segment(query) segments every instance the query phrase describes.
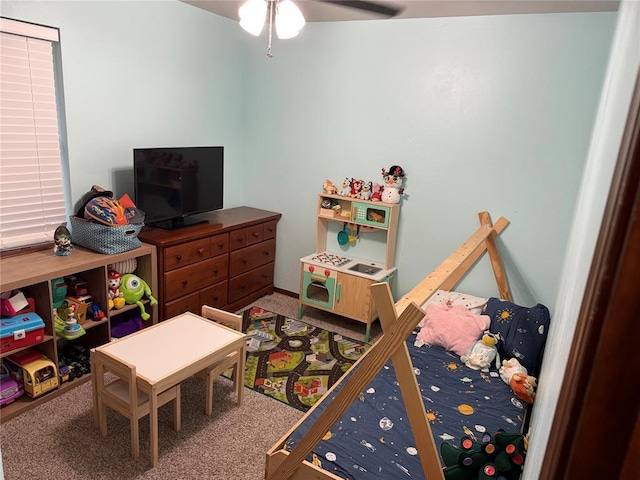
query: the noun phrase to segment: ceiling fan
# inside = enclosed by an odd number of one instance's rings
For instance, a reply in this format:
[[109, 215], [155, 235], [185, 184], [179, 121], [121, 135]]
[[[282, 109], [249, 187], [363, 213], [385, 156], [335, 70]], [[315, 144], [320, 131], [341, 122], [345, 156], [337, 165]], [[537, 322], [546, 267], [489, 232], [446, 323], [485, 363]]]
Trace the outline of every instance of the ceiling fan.
[[404, 10], [403, 6], [393, 6], [388, 2], [385, 3], [381, 2], [364, 1], [354, 0], [315, 0], [321, 2], [339, 5], [372, 13], [391, 18], [398, 15]]
[[[268, 23], [269, 37], [267, 51], [267, 57], [272, 58], [271, 48], [272, 32], [274, 25], [278, 38], [285, 39], [296, 37], [306, 22], [302, 13], [292, 0], [246, 0], [238, 10], [240, 20], [239, 25], [250, 34], [257, 36], [262, 32], [264, 25]], [[388, 3], [376, 2], [365, 0], [314, 0], [320, 2], [338, 5], [383, 16], [389, 18], [398, 15], [405, 7], [392, 6]]]

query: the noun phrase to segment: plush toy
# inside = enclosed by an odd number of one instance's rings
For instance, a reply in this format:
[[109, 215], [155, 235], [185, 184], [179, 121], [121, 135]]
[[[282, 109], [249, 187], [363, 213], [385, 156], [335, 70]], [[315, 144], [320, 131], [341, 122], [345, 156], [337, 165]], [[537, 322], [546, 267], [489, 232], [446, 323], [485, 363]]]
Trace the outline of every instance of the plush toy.
[[502, 361], [502, 365], [499, 370], [499, 374], [502, 380], [509, 386], [511, 381], [512, 376], [516, 373], [526, 375], [528, 374], [527, 369], [523, 366], [520, 363], [515, 357], [510, 359]]
[[371, 196], [371, 200], [374, 201], [381, 201], [382, 190], [382, 186], [376, 182], [373, 182], [372, 185], [371, 189], [372, 191]]
[[126, 304], [137, 304], [140, 309], [142, 319], [146, 320], [150, 318], [150, 316], [145, 310], [144, 305], [141, 300], [146, 295], [150, 301], [150, 305], [152, 306], [157, 304], [157, 300], [153, 296], [150, 287], [146, 282], [136, 275], [132, 274], [125, 274], [122, 278], [122, 282], [120, 286], [120, 290], [122, 293]]
[[323, 192], [329, 194], [337, 194], [338, 190], [330, 179], [326, 179], [323, 185]]
[[484, 480], [494, 479], [515, 480], [520, 478], [526, 455], [527, 447], [527, 439], [522, 434], [507, 432], [501, 429], [492, 436], [488, 434], [483, 435], [480, 442], [468, 436], [462, 436], [459, 448], [444, 441], [441, 445], [441, 456], [445, 465], [443, 472], [446, 480], [469, 480], [473, 479]]
[[363, 180], [358, 180], [352, 177], [351, 182], [351, 188], [350, 197], [355, 198], [360, 198], [361, 196], [361, 192], [364, 182]]
[[350, 196], [351, 190], [351, 183], [348, 177], [346, 177], [343, 181], [343, 182], [340, 189], [339, 188], [338, 194], [341, 196]]
[[535, 377], [524, 374], [516, 373], [511, 377], [510, 386], [516, 396], [527, 403], [532, 404], [534, 400], [535, 394], [534, 390], [537, 385], [537, 380]]
[[400, 195], [404, 193], [402, 186], [404, 178], [404, 172], [402, 167], [394, 165], [390, 168], [388, 172], [383, 168], [382, 171], [384, 190], [383, 188], [381, 201], [387, 203], [400, 203]]
[[110, 269], [108, 272], [108, 309], [119, 309], [123, 308], [125, 304], [125, 300], [123, 294], [120, 290], [120, 287], [122, 283], [122, 277], [120, 273], [116, 270]]
[[499, 369], [500, 361], [496, 346], [497, 341], [497, 337], [489, 332], [487, 331], [483, 334], [482, 338], [470, 346], [465, 354], [460, 357], [461, 361], [468, 367], [475, 370], [480, 370], [484, 372], [488, 372], [492, 361], [496, 359], [496, 369]]
[[366, 200], [370, 200], [371, 196], [372, 184], [372, 182], [371, 181], [363, 183], [361, 192], [360, 197], [361, 199]]

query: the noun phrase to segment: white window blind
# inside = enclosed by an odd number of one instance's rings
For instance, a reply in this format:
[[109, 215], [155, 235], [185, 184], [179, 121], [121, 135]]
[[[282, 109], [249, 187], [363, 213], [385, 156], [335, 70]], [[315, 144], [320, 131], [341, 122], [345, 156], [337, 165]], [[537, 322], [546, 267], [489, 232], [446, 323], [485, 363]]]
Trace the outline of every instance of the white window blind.
[[0, 23], [0, 250], [29, 245], [52, 240], [55, 229], [66, 220], [64, 185], [59, 133], [54, 68], [53, 43], [58, 41], [57, 29], [1, 18]]

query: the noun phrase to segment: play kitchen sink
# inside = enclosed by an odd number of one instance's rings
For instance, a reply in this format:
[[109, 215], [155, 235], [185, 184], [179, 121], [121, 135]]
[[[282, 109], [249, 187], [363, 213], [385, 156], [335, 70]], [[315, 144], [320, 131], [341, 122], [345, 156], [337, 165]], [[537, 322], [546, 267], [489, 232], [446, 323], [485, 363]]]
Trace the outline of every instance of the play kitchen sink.
[[374, 275], [382, 270], [382, 268], [376, 266], [371, 264], [363, 263], [356, 263], [356, 264], [348, 268], [348, 270], [364, 274], [370, 275]]

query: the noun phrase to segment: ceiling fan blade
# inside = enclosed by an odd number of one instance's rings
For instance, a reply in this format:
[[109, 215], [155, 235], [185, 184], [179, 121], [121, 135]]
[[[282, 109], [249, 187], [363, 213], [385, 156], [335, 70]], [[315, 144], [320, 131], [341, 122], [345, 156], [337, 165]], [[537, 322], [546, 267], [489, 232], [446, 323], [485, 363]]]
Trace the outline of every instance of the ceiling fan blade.
[[389, 17], [394, 17], [403, 11], [405, 7], [393, 7], [386, 4], [368, 1], [350, 0], [318, 0], [323, 2], [335, 4], [351, 8], [357, 9], [374, 13]]

